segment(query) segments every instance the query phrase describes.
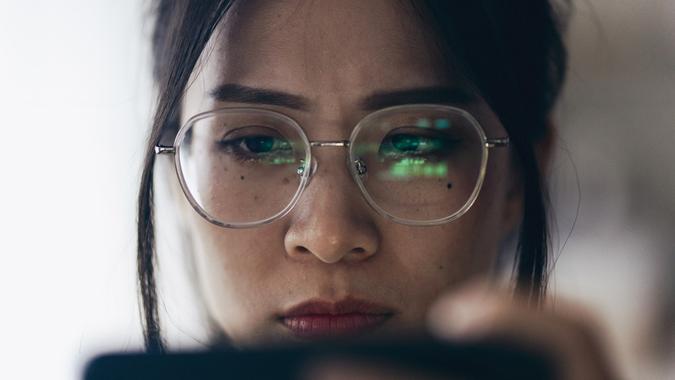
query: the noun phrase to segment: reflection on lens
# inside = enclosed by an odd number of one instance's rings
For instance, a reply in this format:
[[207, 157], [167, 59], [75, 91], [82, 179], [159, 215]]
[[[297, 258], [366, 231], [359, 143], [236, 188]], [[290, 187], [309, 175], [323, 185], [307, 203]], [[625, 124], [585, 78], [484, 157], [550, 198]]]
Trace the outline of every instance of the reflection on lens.
[[389, 170], [381, 174], [382, 176], [381, 180], [387, 181], [392, 180], [407, 180], [411, 177], [434, 177], [443, 178], [447, 177], [448, 170], [447, 163], [443, 162], [435, 164], [433, 163], [428, 163], [427, 160], [423, 159], [406, 158], [399, 161], [390, 166]]
[[420, 128], [429, 128], [431, 127], [431, 123], [429, 119], [424, 117], [421, 118], [420, 117], [415, 125]]
[[438, 118], [440, 119], [436, 119], [434, 125], [436, 129], [446, 129], [450, 128], [450, 120], [445, 118]]

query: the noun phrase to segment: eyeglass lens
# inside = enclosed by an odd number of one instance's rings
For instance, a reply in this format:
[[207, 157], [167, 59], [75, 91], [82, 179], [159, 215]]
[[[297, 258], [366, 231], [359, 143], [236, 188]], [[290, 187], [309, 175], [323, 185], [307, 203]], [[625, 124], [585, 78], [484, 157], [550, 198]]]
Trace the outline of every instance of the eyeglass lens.
[[369, 120], [362, 128], [352, 147], [353, 159], [366, 167], [365, 174], [355, 176], [375, 203], [387, 213], [398, 218], [413, 221], [427, 221], [445, 218], [459, 211], [469, 200], [479, 178], [483, 152], [480, 135], [471, 121], [462, 114], [448, 110], [418, 109], [408, 109], [399, 112], [383, 113]]
[[212, 115], [198, 120], [186, 132], [180, 145], [179, 158], [184, 185], [202, 210], [212, 218], [226, 224], [249, 223], [265, 220], [284, 210], [292, 200], [300, 187], [302, 176], [297, 174], [308, 154], [308, 149], [300, 134], [290, 122], [271, 114], [246, 111], [239, 111]]

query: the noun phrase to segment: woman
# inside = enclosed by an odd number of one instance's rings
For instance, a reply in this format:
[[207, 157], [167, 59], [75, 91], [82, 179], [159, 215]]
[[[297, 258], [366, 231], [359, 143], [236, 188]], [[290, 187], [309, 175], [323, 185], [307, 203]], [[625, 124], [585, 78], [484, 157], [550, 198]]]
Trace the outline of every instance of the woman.
[[[217, 335], [236, 346], [245, 347], [276, 342], [313, 340], [331, 336], [374, 336], [416, 334], [429, 328], [444, 337], [507, 336], [553, 353], [563, 365], [565, 378], [610, 378], [610, 370], [592, 330], [578, 312], [552, 311], [543, 306], [547, 269], [546, 198], [541, 176], [546, 166], [553, 133], [549, 117], [565, 74], [565, 51], [554, 6], [546, 1], [527, 2], [479, 1], [288, 1], [158, 1], [154, 38], [155, 74], [160, 96], [147, 152], [140, 190], [138, 264], [148, 350], [162, 350], [154, 276], [153, 171], [157, 154], [173, 154], [178, 175], [161, 172], [162, 179], [181, 189], [175, 200], [197, 270], [197, 283]], [[496, 277], [506, 244], [517, 233], [518, 243], [514, 269], [515, 298], [475, 280]]]

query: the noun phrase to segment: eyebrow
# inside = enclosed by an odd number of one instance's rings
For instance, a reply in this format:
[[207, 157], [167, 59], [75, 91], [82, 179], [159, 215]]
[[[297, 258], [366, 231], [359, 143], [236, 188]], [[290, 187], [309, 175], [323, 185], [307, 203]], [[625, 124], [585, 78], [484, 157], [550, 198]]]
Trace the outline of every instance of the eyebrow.
[[[436, 103], [446, 103], [464, 105], [473, 102], [477, 99], [477, 95], [458, 87], [433, 86], [390, 91], [377, 92], [364, 98], [360, 104], [361, 108], [368, 110], [375, 110], [392, 106], [407, 104]], [[215, 99], [222, 102], [232, 102], [270, 105], [305, 111], [310, 108], [311, 101], [306, 97], [281, 91], [247, 86], [231, 83], [219, 85], [208, 93]]]
[[425, 87], [383, 92], [376, 93], [365, 98], [362, 103], [362, 108], [369, 110], [374, 110], [398, 105], [409, 104], [434, 103], [446, 103], [464, 105], [471, 103], [477, 100], [477, 96], [470, 92], [459, 87], [448, 87], [439, 86], [435, 87]]
[[305, 97], [284, 92], [267, 89], [250, 87], [231, 83], [217, 86], [208, 93], [215, 99], [224, 102], [233, 102], [257, 104], [262, 104], [278, 106], [300, 110], [305, 110], [309, 109], [309, 100]]

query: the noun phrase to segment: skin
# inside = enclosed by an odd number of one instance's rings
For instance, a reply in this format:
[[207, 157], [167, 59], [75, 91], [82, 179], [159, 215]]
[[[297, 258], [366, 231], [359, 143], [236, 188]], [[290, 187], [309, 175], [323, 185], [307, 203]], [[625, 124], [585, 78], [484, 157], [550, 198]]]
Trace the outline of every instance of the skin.
[[[492, 149], [484, 185], [475, 205], [458, 221], [434, 227], [411, 227], [386, 220], [367, 205], [345, 166], [345, 149], [324, 148], [313, 151], [320, 164], [302, 198], [289, 215], [273, 223], [253, 229], [227, 229], [214, 226], [195, 213], [180, 192], [177, 201], [183, 208], [185, 228], [191, 234], [199, 284], [208, 311], [215, 324], [235, 345], [246, 346], [294, 339], [276, 319], [280, 312], [309, 299], [337, 301], [349, 296], [385, 304], [396, 312], [375, 334], [407, 334], [424, 328], [427, 311], [443, 292], [457, 287], [474, 277], [493, 274], [501, 242], [511, 233], [519, 220], [521, 197], [509, 149]], [[461, 78], [441, 62], [429, 34], [406, 5], [388, 1], [295, 1], [236, 3], [210, 41], [193, 75], [182, 106], [183, 121], [197, 113], [227, 106], [251, 106], [245, 103], [216, 101], [209, 93], [217, 85], [229, 83], [281, 91], [308, 98], [309, 104], [305, 111], [272, 105], [254, 105], [284, 113], [298, 121], [311, 140], [346, 140], [355, 124], [372, 110], [362, 109], [362, 100], [375, 93], [435, 86], [460, 86]], [[477, 118], [489, 137], [507, 136], [504, 129], [486, 103], [479, 98], [463, 106]]]

